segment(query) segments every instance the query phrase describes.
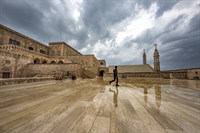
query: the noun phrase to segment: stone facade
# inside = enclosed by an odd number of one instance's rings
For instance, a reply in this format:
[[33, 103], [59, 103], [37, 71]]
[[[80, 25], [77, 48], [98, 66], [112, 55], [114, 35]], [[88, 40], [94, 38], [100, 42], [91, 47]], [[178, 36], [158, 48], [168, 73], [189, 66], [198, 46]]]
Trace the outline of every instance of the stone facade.
[[63, 76], [70, 75], [75, 75], [78, 77], [86, 77], [88, 78], [97, 76], [99, 68], [102, 64], [100, 63], [106, 64], [105, 60], [97, 60], [94, 55], [83, 55], [79, 52], [66, 43], [64, 42], [50, 42], [48, 46], [41, 43], [20, 33], [17, 32], [2, 25], [0, 25], [0, 78], [16, 78], [23, 77], [46, 76], [54, 76], [59, 73]]

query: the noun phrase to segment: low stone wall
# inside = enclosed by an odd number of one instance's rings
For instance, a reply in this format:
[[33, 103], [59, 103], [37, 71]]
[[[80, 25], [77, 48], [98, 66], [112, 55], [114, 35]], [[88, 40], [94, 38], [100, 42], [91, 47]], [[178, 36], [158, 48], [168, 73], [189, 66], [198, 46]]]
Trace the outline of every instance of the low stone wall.
[[[152, 78], [138, 77], [129, 77], [125, 78], [119, 77], [119, 85], [120, 83], [120, 82], [131, 83], [146, 84], [170, 84], [170, 80], [169, 79], [157, 78]], [[109, 83], [109, 81], [113, 80], [113, 77], [103, 77], [103, 82], [105, 82]]]
[[37, 82], [49, 80], [53, 80], [55, 78], [53, 77], [35, 77], [33, 78], [14, 78], [4, 79], [0, 79], [0, 86], [7, 85], [17, 84], [26, 83]]
[[[154, 78], [161, 78], [168, 79], [172, 78], [177, 79], [187, 79], [187, 71], [182, 71], [184, 72], [161, 72], [157, 73], [153, 72], [147, 72], [131, 73], [119, 73], [118, 76], [120, 78], [124, 78], [135, 77], [139, 77]], [[107, 73], [106, 72], [105, 77], [112, 77], [113, 75], [113, 73]]]
[[73, 74], [74, 75], [78, 77], [81, 77], [81, 73], [82, 69], [81, 70], [81, 65], [72, 63], [67, 63], [65, 64], [28, 64], [26, 69], [23, 73], [23, 76], [26, 77], [32, 77], [36, 76], [45, 77], [54, 77], [59, 74], [61, 74], [63, 76], [68, 76]]

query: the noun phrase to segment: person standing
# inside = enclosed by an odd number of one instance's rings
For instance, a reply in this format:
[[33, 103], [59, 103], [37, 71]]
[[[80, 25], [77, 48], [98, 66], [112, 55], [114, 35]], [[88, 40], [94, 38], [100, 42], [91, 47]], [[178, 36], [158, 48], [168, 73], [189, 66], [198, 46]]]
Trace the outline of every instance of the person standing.
[[118, 84], [118, 72], [117, 67], [116, 65], [114, 70], [113, 68], [113, 75], [114, 79], [108, 83], [110, 83], [110, 84], [116, 80], [116, 86], [120, 86]]

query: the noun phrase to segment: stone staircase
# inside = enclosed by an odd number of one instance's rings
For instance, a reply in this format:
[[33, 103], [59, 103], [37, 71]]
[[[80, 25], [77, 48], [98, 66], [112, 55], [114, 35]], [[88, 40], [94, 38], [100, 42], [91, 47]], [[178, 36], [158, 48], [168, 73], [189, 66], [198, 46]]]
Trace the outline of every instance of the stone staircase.
[[85, 68], [83, 69], [82, 78], [87, 78], [91, 79], [96, 78], [96, 76], [97, 74], [93, 71], [89, 69]]

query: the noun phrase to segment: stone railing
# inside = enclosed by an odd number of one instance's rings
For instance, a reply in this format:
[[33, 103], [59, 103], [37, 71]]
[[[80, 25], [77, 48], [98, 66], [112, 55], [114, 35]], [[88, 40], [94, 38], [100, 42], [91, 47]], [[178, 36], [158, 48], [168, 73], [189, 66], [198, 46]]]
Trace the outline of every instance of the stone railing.
[[4, 50], [14, 52], [18, 51], [26, 53], [36, 54], [42, 56], [46, 56], [46, 57], [49, 55], [44, 54], [34, 51], [18, 46], [12, 45], [1, 45], [0, 48], [0, 50]]
[[17, 84], [26, 83], [36, 82], [49, 80], [53, 80], [55, 78], [53, 77], [34, 77], [32, 78], [14, 78], [4, 79], [0, 79], [0, 86], [7, 85]]

